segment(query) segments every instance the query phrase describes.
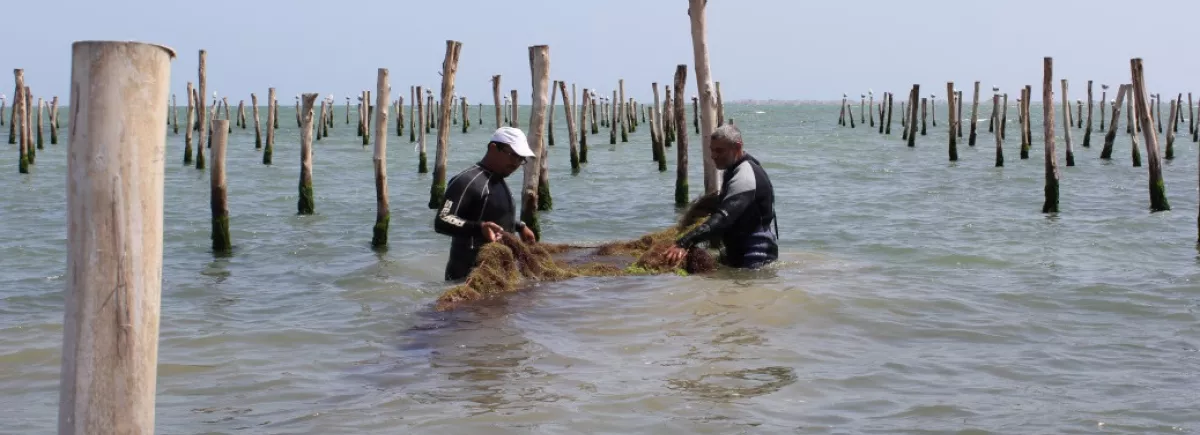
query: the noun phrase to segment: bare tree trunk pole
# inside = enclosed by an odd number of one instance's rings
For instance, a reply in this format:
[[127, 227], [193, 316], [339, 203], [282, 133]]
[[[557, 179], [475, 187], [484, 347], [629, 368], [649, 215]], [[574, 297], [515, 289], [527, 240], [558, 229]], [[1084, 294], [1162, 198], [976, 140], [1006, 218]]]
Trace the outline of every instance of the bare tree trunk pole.
[[[1045, 170], [1046, 183], [1045, 188], [1045, 200], [1042, 213], [1057, 213], [1059, 209], [1059, 184], [1060, 176], [1057, 164], [1057, 156], [1055, 150], [1053, 88], [1053, 69], [1051, 57], [1044, 57], [1044, 63], [1043, 96], [1042, 94], [1043, 107]], [[1069, 104], [1066, 110], [1069, 114]], [[1066, 92], [1063, 97], [1066, 101]]]
[[461, 48], [461, 42], [447, 39], [445, 57], [442, 68], [441, 101], [438, 125], [437, 152], [428, 206], [431, 209], [436, 209], [443, 203], [446, 186], [447, 156], [449, 145], [449, 135], [451, 127], [451, 99], [454, 93], [455, 81]]
[[[553, 126], [554, 120], [554, 113], [555, 99], [559, 86], [560, 81], [552, 81], [551, 86], [551, 94], [549, 102], [550, 104], [548, 120], [547, 136], [548, 138], [548, 146], [555, 146], [554, 135], [554, 130]], [[569, 113], [571, 109], [567, 106], [566, 111]], [[565, 93], [565, 84], [563, 87]], [[565, 97], [563, 101], [567, 101]]]
[[[545, 159], [544, 148], [545, 121], [550, 69], [549, 47], [545, 45], [529, 46], [529, 55], [531, 67], [532, 87], [532, 104], [531, 125], [528, 140], [532, 152], [538, 157], [534, 161], [524, 165], [524, 176], [522, 194], [522, 204], [520, 217], [540, 241], [541, 237], [540, 226], [537, 214], [540, 172], [540, 160]], [[516, 91], [513, 90], [513, 103], [516, 108]]]
[[[583, 91], [583, 103], [580, 112], [580, 116], [576, 123], [577, 127], [576, 132], [579, 140], [578, 161], [573, 163], [573, 168], [579, 163], [587, 163], [587, 143], [589, 119], [589, 110], [594, 110], [595, 104], [592, 94], [586, 87]], [[592, 122], [594, 122], [594, 111], [592, 114]], [[573, 169], [573, 175], [579, 172]]]
[[301, 129], [300, 133], [301, 171], [299, 181], [298, 215], [310, 215], [314, 213], [315, 207], [312, 173], [312, 142], [313, 106], [318, 93], [306, 93], [301, 95]]
[[25, 98], [25, 89], [23, 73], [23, 69], [14, 69], [14, 75], [16, 83], [16, 89], [14, 95], [13, 116], [10, 125], [19, 136], [17, 142], [19, 154], [19, 173], [24, 174], [29, 173], [29, 151], [26, 145], [27, 141], [27, 136], [25, 132], [25, 106], [24, 102]]
[[[723, 102], [720, 83], [719, 81], [715, 82], [717, 121], [717, 128], [726, 124], [723, 107]], [[847, 109], [847, 114], [850, 119], [852, 126], [853, 124], [853, 116], [852, 111], [848, 104]]]
[[955, 107], [956, 99], [954, 95], [954, 82], [947, 82], [947, 94], [949, 97], [947, 100], [948, 120], [949, 142], [949, 161], [958, 161], [957, 147], [956, 144], [957, 137], [955, 129], [956, 128], [955, 115]]
[[[558, 84], [559, 88], [562, 92], [562, 98], [566, 118], [568, 133], [568, 138], [570, 146], [570, 163], [573, 174], [578, 173], [580, 169], [580, 163], [579, 152], [577, 148], [576, 123], [566, 93], [566, 84], [560, 81]], [[586, 99], [587, 94], [586, 89], [584, 93]], [[582, 128], [578, 131], [582, 132]]]
[[[997, 131], [994, 135], [996, 147], [995, 167], [1004, 167], [1004, 162], [1002, 140], [1002, 135]], [[993, 99], [993, 118], [996, 118], [1000, 110], [1000, 95], [998, 92], [994, 92]]]
[[470, 119], [468, 115], [469, 110], [469, 106], [468, 99], [464, 96], [460, 97], [462, 129], [462, 133], [467, 133], [470, 126]]
[[388, 116], [387, 103], [390, 98], [389, 69], [379, 68], [377, 72], [377, 93], [375, 135], [375, 144], [373, 160], [375, 175], [376, 200], [377, 204], [376, 219], [373, 229], [372, 247], [381, 248], [387, 246], [390, 220], [390, 213], [388, 201], [386, 153], [387, 123]]
[[416, 109], [421, 101], [420, 94], [415, 91], [416, 87], [410, 86], [409, 117], [409, 137], [410, 143], [416, 143], [416, 130], [419, 128], [415, 125], [419, 119], [416, 113]]
[[628, 142], [628, 134], [631, 128], [630, 121], [631, 114], [627, 105], [624, 90], [624, 79], [618, 79], [618, 94], [619, 98], [617, 101], [619, 108], [619, 118], [621, 138], [621, 142], [624, 143]]
[[502, 127], [502, 106], [500, 89], [501, 81], [501, 75], [492, 75], [492, 86], [493, 90], [496, 126], [495, 129]]
[[[1177, 124], [1168, 129], [1166, 146], [1164, 159], [1168, 160], [1174, 160], [1174, 143]], [[1173, 120], [1178, 114], [1178, 101], [1173, 99], [1170, 103], [1170, 115]]]
[[1068, 79], [1061, 79], [1061, 84], [1062, 90], [1061, 95], [1064, 113], [1063, 117], [1064, 133], [1064, 142], [1066, 149], [1066, 166], [1070, 167], [1075, 166], [1072, 143], [1071, 128], [1074, 123], [1071, 116], [1070, 103], [1068, 97]]
[[153, 433], [155, 426], [155, 399], [158, 358], [160, 300], [162, 281], [163, 203], [166, 104], [169, 91], [170, 63], [175, 53], [161, 46], [137, 43], [93, 41], [72, 44], [71, 113], [69, 135], [67, 206], [67, 263], [58, 422], [58, 434], [109, 433]]
[[[612, 112], [609, 115], [610, 139], [610, 145], [615, 145], [617, 140], [617, 124], [616, 120], [617, 116], [617, 104], [610, 104], [610, 110], [606, 110], [606, 113]], [[612, 100], [615, 102], [617, 98], [617, 92], [615, 89], [612, 93]]]
[[886, 128], [882, 131], [886, 135], [890, 135], [890, 133], [892, 122], [892, 117], [894, 102], [894, 96], [890, 91], [884, 94], [886, 101], [887, 105], [886, 120]]
[[[1128, 124], [1134, 127], [1130, 134], [1131, 138], [1131, 158], [1133, 167], [1141, 167], [1141, 157], [1138, 144], [1138, 133], [1142, 133], [1142, 128], [1140, 116], [1136, 111], [1136, 107], [1132, 96], [1127, 101], [1126, 109], [1128, 117]], [[1153, 123], [1146, 126], [1146, 129], [1154, 129]], [[1153, 106], [1151, 103], [1150, 110], [1153, 111]]]
[[511, 105], [510, 126], [516, 128], [520, 128], [519, 118], [519, 114], [518, 93], [516, 89], [511, 89], [510, 94]]
[[428, 173], [426, 142], [426, 132], [427, 120], [426, 99], [422, 96], [423, 86], [416, 86], [416, 92], [418, 96], [417, 101], [417, 116], [416, 120], [418, 127], [418, 147], [419, 154], [418, 173]]
[[210, 201], [212, 217], [212, 231], [211, 236], [213, 253], [217, 255], [227, 255], [232, 249], [229, 226], [229, 213], [227, 197], [227, 188], [225, 168], [227, 143], [228, 139], [228, 120], [213, 120], [213, 130], [212, 165], [210, 179]]
[[195, 167], [199, 169], [205, 169], [205, 161], [203, 151], [208, 140], [209, 128], [208, 120], [206, 118], [208, 114], [205, 104], [206, 92], [206, 50], [201, 49], [199, 52], [197, 100], [197, 115], [199, 128], [198, 141], [196, 148]]
[[274, 87], [268, 89], [266, 137], [266, 143], [263, 152], [263, 164], [270, 165], [272, 162], [273, 147], [275, 135], [275, 127], [272, 127], [277, 123], [276, 98], [276, 92]]
[[677, 66], [674, 78], [674, 87], [676, 91], [674, 97], [674, 116], [676, 126], [682, 126], [676, 130], [677, 172], [674, 197], [676, 207], [685, 207], [689, 202], [688, 163], [688, 135], [686, 125], [686, 113], [683, 90], [686, 89], [687, 65], [681, 64]]
[[[51, 144], [58, 144], [58, 137], [57, 132], [59, 120], [58, 109], [58, 97], [54, 96], [51, 102], [50, 111], [50, 130]], [[174, 113], [175, 131], [177, 135], [178, 128], [178, 115], [177, 110]], [[0, 118], [2, 118], [1, 114]]]
[[1090, 148], [1090, 138], [1093, 127], [1093, 110], [1094, 106], [1093, 97], [1093, 81], [1089, 79], [1087, 86], [1088, 109], [1087, 116], [1087, 128], [1084, 133], [1084, 137], [1082, 146], [1086, 148]]
[[980, 81], [975, 81], [974, 85], [973, 102], [971, 114], [971, 123], [969, 137], [969, 146], [975, 146], [977, 135], [977, 122], [979, 102], [980, 92]]
[[259, 121], [260, 117], [259, 118], [258, 102], [256, 94], [252, 93], [251, 95], [252, 105], [252, 113], [255, 124], [255, 149], [259, 151], [262, 147], [262, 135]]
[[37, 149], [41, 150], [44, 149], [43, 134], [43, 99], [39, 97], [37, 103], [36, 124], [36, 141]]
[[663, 120], [660, 115], [661, 106], [660, 101], [658, 83], [654, 82], [652, 85], [654, 100], [654, 106], [652, 110], [650, 122], [651, 122], [651, 134], [655, 137], [652, 141], [653, 153], [653, 158], [658, 164], [658, 168], [660, 172], [665, 172], [667, 168], [666, 161], [665, 152]]
[[185, 121], [185, 146], [183, 162], [184, 165], [190, 165], [193, 161], [192, 154], [193, 132], [195, 104], [193, 96], [194, 95], [192, 82], [188, 81], [187, 86], [188, 96]]
[[907, 123], [907, 145], [910, 147], [915, 147], [916, 124], [917, 110], [917, 100], [919, 96], [919, 84], [914, 84], [910, 93], [909, 106], [908, 104], [909, 115]]
[[710, 142], [710, 137], [716, 128], [717, 114], [714, 106], [715, 98], [710, 71], [706, 31], [706, 0], [689, 0], [689, 9], [698, 94], [700, 99], [702, 127], [701, 132], [705, 194], [718, 192], [719, 188], [716, 168], [711, 159]]
[[1142, 125], [1143, 124], [1147, 127], [1143, 129], [1143, 134], [1146, 144], [1149, 174], [1149, 186], [1151, 202], [1151, 209], [1153, 212], [1171, 210], [1166, 197], [1164, 184], [1161, 171], [1161, 163], [1156, 136], [1150, 127], [1153, 121], [1150, 117], [1149, 110], [1145, 99], [1146, 91], [1142, 62], [1142, 58], [1133, 58], [1131, 62], [1133, 96]]
[[1114, 143], [1117, 132], [1121, 110], [1127, 90], [1126, 85], [1118, 85], [1117, 97], [1112, 106], [1111, 122], [1109, 124], [1109, 129], [1105, 136], [1104, 145], [1100, 157], [1102, 159], [1111, 159]]

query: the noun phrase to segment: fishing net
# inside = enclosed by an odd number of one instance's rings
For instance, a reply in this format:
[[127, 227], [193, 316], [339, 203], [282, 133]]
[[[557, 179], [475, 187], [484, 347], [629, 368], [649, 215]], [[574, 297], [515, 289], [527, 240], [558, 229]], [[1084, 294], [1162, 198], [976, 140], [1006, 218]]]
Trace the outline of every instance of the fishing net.
[[[694, 200], [675, 225], [634, 239], [607, 243], [597, 246], [541, 243], [527, 244], [512, 234], [504, 233], [500, 241], [488, 243], [480, 248], [475, 267], [464, 282], [447, 290], [437, 299], [435, 308], [439, 311], [452, 310], [460, 305], [518, 291], [531, 281], [556, 281], [580, 277], [676, 274], [680, 275], [708, 273], [716, 269], [717, 263], [710, 252], [699, 245], [689, 250], [684, 259], [674, 262], [666, 258], [666, 253], [678, 237], [702, 223], [716, 208], [719, 198], [715, 193]], [[710, 248], [716, 244], [710, 241]]]

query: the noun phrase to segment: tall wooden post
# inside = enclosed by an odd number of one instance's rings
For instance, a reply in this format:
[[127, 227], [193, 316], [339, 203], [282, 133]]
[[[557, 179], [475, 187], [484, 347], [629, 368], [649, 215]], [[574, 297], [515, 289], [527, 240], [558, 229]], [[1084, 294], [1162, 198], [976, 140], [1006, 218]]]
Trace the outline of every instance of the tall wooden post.
[[262, 147], [262, 138], [261, 129], [259, 121], [260, 117], [259, 118], [258, 102], [256, 94], [252, 93], [251, 95], [252, 105], [252, 113], [255, 125], [255, 149], [259, 151]]
[[971, 113], [971, 121], [969, 137], [969, 146], [975, 146], [977, 134], [977, 122], [980, 91], [980, 81], [975, 81], [974, 86], [973, 101]]
[[890, 92], [886, 92], [885, 96], [887, 100], [887, 114], [886, 127], [883, 134], [890, 135], [890, 133], [892, 122], [892, 117], [894, 102], [894, 94]]
[[172, 51], [162, 46], [126, 42], [89, 41], [72, 44], [72, 58], [67, 197], [67, 263], [58, 422], [59, 434], [110, 433], [153, 433], [155, 426], [155, 399], [158, 357], [160, 299], [162, 280], [163, 200], [166, 107]]
[[388, 117], [387, 104], [390, 97], [389, 71], [385, 68], [378, 68], [377, 73], [377, 93], [375, 135], [375, 145], [373, 159], [375, 175], [376, 200], [377, 204], [376, 220], [373, 229], [372, 246], [376, 248], [387, 246], [390, 217], [387, 183], [386, 146]]
[[875, 108], [873, 98], [873, 91], [869, 91], [868, 94], [867, 110], [869, 121], [869, 127], [874, 128], [875, 126]]
[[1002, 106], [1002, 112], [998, 121], [999, 122], [998, 133], [1002, 139], [1006, 139], [1006, 128], [1008, 107], [1007, 102], [1007, 93], [1003, 93], [1001, 96]]
[[[58, 139], [57, 131], [58, 127], [58, 97], [54, 96], [52, 99], [50, 109], [50, 128], [51, 144], [58, 144]], [[175, 111], [174, 115], [176, 135], [178, 130], [177, 123], [178, 113]], [[2, 118], [1, 114], [0, 118]]]
[[956, 91], [956, 100], [957, 116], [951, 120], [956, 126], [956, 130], [957, 137], [961, 139], [963, 135], [961, 126], [963, 117], [962, 114], [964, 104], [963, 103], [963, 98], [962, 91]]
[[446, 185], [447, 157], [451, 124], [451, 99], [454, 93], [455, 81], [461, 48], [461, 42], [447, 39], [445, 57], [442, 68], [441, 101], [439, 108], [438, 135], [437, 140], [437, 152], [428, 205], [430, 209], [437, 209], [443, 202]]
[[718, 192], [719, 188], [716, 168], [711, 159], [710, 138], [716, 127], [717, 114], [714, 106], [715, 100], [712, 81], [710, 75], [709, 58], [706, 35], [706, 0], [689, 0], [689, 12], [696, 73], [697, 87], [700, 98], [702, 127], [701, 132], [705, 194]]
[[916, 123], [915, 121], [917, 116], [917, 106], [916, 102], [919, 96], [919, 84], [914, 84], [910, 94], [909, 103], [908, 105], [909, 115], [907, 123], [907, 145], [910, 147], [915, 147]]
[[418, 128], [416, 124], [419, 118], [415, 112], [417, 107], [421, 101], [420, 94], [416, 92], [416, 87], [410, 86], [409, 117], [409, 137], [410, 143], [416, 142], [416, 131]]
[[25, 127], [25, 89], [23, 73], [23, 69], [14, 69], [14, 75], [16, 83], [16, 90], [14, 94], [13, 117], [11, 124], [13, 131], [19, 133], [18, 141], [19, 161], [19, 173], [24, 174], [29, 173], [29, 151], [27, 147], [27, 137]]
[[957, 161], [958, 157], [956, 143], [957, 136], [955, 131], [956, 127], [956, 123], [954, 118], [956, 101], [953, 82], [947, 82], [947, 93], [948, 97], [947, 102], [948, 116], [949, 146], [949, 161]]
[[[1174, 160], [1174, 144], [1176, 129], [1177, 125], [1167, 129], [1167, 140], [1165, 154], [1164, 158], [1167, 160]], [[1173, 99], [1170, 103], [1170, 116], [1174, 120], [1178, 113], [1178, 101]]]
[[[238, 122], [243, 130], [247, 128], [246, 114], [245, 111], [244, 100], [239, 100], [238, 113], [237, 118], [238, 116]], [[332, 109], [332, 107], [329, 108]]]
[[510, 119], [510, 126], [516, 128], [520, 128], [519, 115], [518, 93], [516, 89], [512, 89], [510, 92], [511, 97], [510, 98], [511, 105], [510, 108], [511, 112]]
[[[996, 147], [995, 167], [1004, 167], [1004, 162], [1002, 140], [1002, 136], [999, 132], [995, 132], [994, 136]], [[993, 118], [998, 117], [1001, 102], [999, 92], [994, 90], [993, 99]]]
[[192, 151], [194, 118], [193, 118], [195, 107], [193, 83], [189, 81], [187, 83], [187, 104], [185, 122], [185, 146], [183, 162], [184, 165], [189, 165], [193, 163]]
[[1093, 129], [1093, 109], [1094, 105], [1093, 98], [1092, 80], [1088, 80], [1087, 85], [1087, 95], [1088, 101], [1087, 105], [1088, 109], [1087, 114], [1087, 127], [1084, 132], [1084, 136], [1082, 146], [1086, 148], [1090, 147], [1090, 140], [1091, 132]]
[[[522, 194], [521, 220], [528, 226], [540, 241], [541, 236], [539, 220], [537, 215], [539, 186], [541, 168], [539, 162], [545, 158], [543, 138], [545, 131], [546, 102], [548, 97], [549, 69], [549, 47], [545, 45], [529, 46], [529, 54], [533, 89], [531, 123], [528, 141], [532, 152], [538, 157], [524, 166], [524, 176]], [[516, 94], [513, 90], [513, 103], [516, 107]]]
[[297, 206], [299, 215], [310, 215], [314, 213], [315, 205], [313, 189], [312, 168], [312, 142], [313, 106], [318, 93], [304, 93], [301, 97], [302, 102], [301, 111], [300, 145], [301, 159], [301, 169], [298, 189], [299, 193]]
[[37, 152], [33, 142], [33, 137], [32, 126], [33, 122], [32, 107], [32, 94], [29, 86], [25, 86], [23, 94], [23, 129], [26, 153], [30, 164], [35, 164], [35, 157]]
[[684, 207], [689, 203], [688, 168], [688, 135], [686, 127], [686, 113], [684, 101], [684, 94], [682, 90], [686, 89], [687, 65], [681, 64], [677, 66], [674, 78], [674, 87], [676, 91], [674, 97], [674, 116], [676, 126], [684, 126], [676, 130], [677, 156], [677, 173], [674, 198], [676, 207]]
[[[1142, 128], [1140, 116], [1136, 111], [1137, 108], [1132, 97], [1127, 100], [1126, 112], [1129, 118], [1127, 118], [1128, 124], [1134, 127], [1130, 134], [1131, 138], [1131, 158], [1133, 167], [1141, 167], [1141, 156], [1139, 152], [1138, 139], [1138, 133], [1142, 132]], [[1154, 129], [1153, 123], [1146, 125], [1146, 129]], [[1153, 111], [1153, 104], [1150, 104], [1150, 110]]]
[[206, 120], [207, 112], [205, 104], [206, 88], [206, 50], [201, 49], [199, 52], [198, 77], [198, 85], [197, 112], [199, 128], [198, 143], [196, 149], [195, 168], [200, 169], [205, 169], [205, 160], [203, 151], [207, 142], [207, 138], [209, 133], [208, 126], [208, 121]]
[[[170, 121], [173, 127], [173, 133], [177, 135], [178, 133], [178, 108], [175, 94], [171, 94], [171, 117]], [[53, 124], [55, 116], [54, 109], [52, 109], [51, 116], [52, 123], [51, 128], [53, 137], [54, 124]], [[0, 125], [3, 125], [2, 119], [3, 113], [3, 104], [0, 102]], [[52, 107], [56, 107], [56, 101], [52, 103]], [[54, 100], [58, 100], [56, 96]], [[56, 141], [52, 141], [52, 143], [56, 143]]]
[[1064, 137], [1064, 141], [1066, 149], [1066, 166], [1070, 167], [1075, 166], [1072, 144], [1072, 136], [1071, 128], [1074, 123], [1071, 115], [1071, 111], [1068, 96], [1068, 79], [1061, 79], [1063, 112]]
[[1132, 85], [1134, 102], [1137, 106], [1137, 111], [1142, 124], [1146, 126], [1143, 130], [1143, 134], [1146, 144], [1149, 174], [1149, 182], [1151, 205], [1151, 210], [1156, 212], [1170, 210], [1169, 204], [1166, 197], [1164, 184], [1161, 171], [1161, 163], [1156, 136], [1150, 127], [1153, 121], [1150, 116], [1145, 97], [1146, 95], [1142, 59], [1135, 58], [1131, 60]]
[[1100, 119], [1099, 130], [1102, 132], [1106, 131], [1105, 124], [1105, 119], [1108, 113], [1105, 108], [1107, 100], [1106, 91], [1107, 93], [1108, 85], [1106, 84], [1101, 84], [1102, 91], [1102, 95], [1100, 101], [1100, 105], [1099, 109], [1100, 115]]
[[502, 128], [502, 109], [500, 89], [501, 81], [501, 75], [493, 75], [492, 78], [493, 94], [494, 98], [496, 129]]
[[423, 86], [417, 86], [416, 91], [419, 98], [417, 98], [417, 116], [416, 120], [418, 128], [418, 147], [419, 154], [418, 173], [428, 173], [426, 146], [426, 126], [428, 125], [427, 118], [426, 100], [423, 96]]
[[658, 168], [660, 172], [665, 172], [667, 168], [665, 154], [664, 133], [663, 120], [660, 115], [661, 106], [660, 102], [658, 85], [656, 81], [652, 85], [654, 100], [654, 106], [651, 113], [651, 133], [655, 138], [652, 142], [654, 160], [658, 163]]
[[[719, 127], [726, 124], [726, 121], [723, 108], [723, 102], [720, 83], [719, 81], [715, 83], [716, 100], [717, 122], [717, 127]], [[852, 126], [853, 124], [853, 117], [852, 113], [847, 113], [851, 119]]]
[[618, 92], [619, 98], [617, 101], [619, 108], [619, 117], [621, 138], [621, 142], [624, 143], [628, 142], [628, 134], [631, 127], [630, 122], [630, 118], [631, 114], [627, 105], [624, 90], [624, 79], [618, 79]]
[[1111, 121], [1109, 124], [1109, 129], [1105, 136], [1104, 143], [1100, 157], [1102, 159], [1111, 159], [1113, 149], [1113, 145], [1117, 132], [1119, 118], [1127, 89], [1126, 85], [1119, 85], [1116, 99], [1112, 105]]
[[[580, 169], [580, 163], [579, 152], [577, 148], [577, 138], [576, 131], [582, 132], [582, 129], [577, 130], [577, 128], [572, 109], [568, 99], [565, 82], [556, 82], [562, 93], [562, 99], [567, 125], [569, 145], [570, 147], [570, 161], [572, 174], [577, 174]], [[587, 94], [586, 89], [584, 93], [586, 99]]]
[[460, 112], [462, 127], [462, 133], [467, 133], [470, 126], [470, 123], [468, 114], [469, 110], [469, 106], [468, 99], [464, 96], [459, 98], [461, 107], [461, 114]]
[[36, 106], [37, 106], [36, 121], [35, 127], [36, 129], [36, 145], [38, 150], [44, 149], [43, 134], [43, 99], [39, 97]]
[[[555, 146], [554, 135], [554, 130], [553, 125], [555, 116], [553, 115], [554, 113], [555, 100], [559, 86], [559, 81], [555, 80], [551, 82], [551, 93], [549, 101], [550, 106], [549, 109], [547, 136], [547, 141], [549, 146]], [[569, 112], [570, 108], [565, 109]], [[565, 91], [565, 86], [563, 86], [563, 87]]]
[[212, 165], [210, 179], [210, 200], [212, 219], [212, 228], [211, 237], [213, 253], [217, 255], [227, 255], [232, 248], [229, 226], [229, 212], [227, 198], [227, 188], [225, 168], [229, 120], [213, 120], [213, 130]]
[[268, 89], [267, 113], [266, 142], [263, 152], [263, 164], [269, 165], [272, 164], [272, 159], [275, 130], [274, 126], [277, 122], [276, 109], [276, 92], [274, 87]]
[[927, 99], [923, 97], [920, 98], [921, 106], [921, 135], [924, 136], [926, 135], [928, 110], [927, 103]]
[[[579, 117], [576, 123], [576, 132], [579, 142], [578, 163], [587, 163], [587, 146], [588, 126], [589, 110], [594, 109], [594, 101], [592, 97], [592, 93], [587, 88], [583, 88], [583, 101]], [[578, 171], [573, 170], [573, 175], [578, 173]]]
[[1021, 99], [1019, 102], [1018, 114], [1020, 122], [1021, 137], [1020, 159], [1024, 160], [1029, 158], [1029, 151], [1031, 147], [1031, 139], [1026, 131], [1026, 127], [1030, 124], [1029, 119], [1029, 115], [1027, 112], [1028, 107], [1027, 103], [1030, 98], [1028, 88], [1023, 88]]
[[[1057, 157], [1055, 151], [1054, 120], [1053, 88], [1052, 84], [1053, 70], [1051, 57], [1044, 57], [1044, 63], [1043, 96], [1042, 94], [1043, 107], [1045, 170], [1045, 200], [1042, 211], [1044, 213], [1057, 213], [1059, 209], [1059, 182], [1060, 176], [1057, 165]], [[1065, 89], [1063, 98], [1066, 99]], [[1030, 124], [1027, 119], [1026, 125]], [[1069, 105], [1067, 110], [1069, 114]]]
[[[617, 135], [617, 124], [616, 120], [617, 116], [617, 104], [610, 104], [610, 110], [606, 110], [606, 113], [611, 112], [609, 115], [610, 139], [610, 145], [616, 145]], [[612, 100], [615, 102], [617, 98], [617, 92], [615, 89], [612, 93]]]

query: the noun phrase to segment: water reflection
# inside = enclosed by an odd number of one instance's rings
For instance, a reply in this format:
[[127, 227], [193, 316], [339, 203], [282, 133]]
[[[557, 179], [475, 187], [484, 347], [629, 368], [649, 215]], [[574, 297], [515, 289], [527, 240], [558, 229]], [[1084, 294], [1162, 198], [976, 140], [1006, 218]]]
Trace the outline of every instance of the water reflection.
[[783, 388], [796, 382], [797, 376], [792, 368], [779, 366], [770, 366], [759, 368], [738, 370], [730, 372], [706, 374], [702, 375], [695, 379], [672, 379], [667, 382], [668, 388], [704, 398], [716, 400], [733, 400], [764, 395], [776, 392]]

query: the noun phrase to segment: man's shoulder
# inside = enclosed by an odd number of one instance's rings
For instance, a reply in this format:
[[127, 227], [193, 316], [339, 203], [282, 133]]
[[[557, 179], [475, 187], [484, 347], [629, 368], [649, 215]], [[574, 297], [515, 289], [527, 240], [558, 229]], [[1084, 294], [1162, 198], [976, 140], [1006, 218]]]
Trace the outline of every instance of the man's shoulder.
[[448, 183], [450, 184], [461, 183], [469, 183], [480, 175], [485, 172], [483, 168], [476, 164], [477, 165], [472, 165], [464, 169], [450, 179]]

